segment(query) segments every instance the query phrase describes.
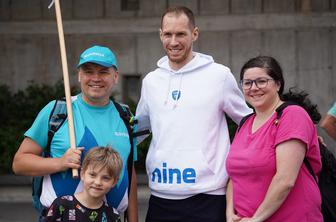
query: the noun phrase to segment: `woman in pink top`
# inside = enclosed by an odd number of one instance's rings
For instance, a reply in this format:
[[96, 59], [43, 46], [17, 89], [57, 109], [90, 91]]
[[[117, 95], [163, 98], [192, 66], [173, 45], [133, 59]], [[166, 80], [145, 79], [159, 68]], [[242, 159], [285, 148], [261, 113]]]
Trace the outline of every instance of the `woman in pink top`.
[[[273, 57], [259, 56], [248, 61], [241, 70], [240, 78], [243, 91], [246, 100], [254, 109], [255, 113], [249, 117], [236, 134], [228, 155], [226, 165], [230, 180], [227, 186], [227, 221], [252, 222], [259, 222], [263, 221], [276, 222], [323, 222], [321, 211], [321, 197], [317, 184], [303, 162], [304, 158], [307, 158], [316, 175], [321, 171], [321, 165], [317, 134], [314, 122], [319, 122], [320, 116], [315, 106], [311, 105], [305, 93], [295, 93], [291, 91], [283, 95], [284, 81], [281, 68]], [[284, 109], [278, 124], [274, 124], [276, 117], [275, 109], [288, 99], [301, 105], [291, 105]]]

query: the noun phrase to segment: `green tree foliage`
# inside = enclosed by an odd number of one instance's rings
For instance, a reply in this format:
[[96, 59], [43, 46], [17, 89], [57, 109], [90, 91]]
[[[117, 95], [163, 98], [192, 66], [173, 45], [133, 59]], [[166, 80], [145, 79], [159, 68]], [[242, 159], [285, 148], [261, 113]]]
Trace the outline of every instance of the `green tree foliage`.
[[[2, 107], [0, 109], [0, 147], [1, 151], [0, 160], [0, 174], [12, 173], [11, 166], [14, 155], [23, 139], [24, 132], [30, 127], [40, 110], [50, 101], [56, 98], [60, 98], [64, 97], [64, 92], [63, 83], [59, 82], [52, 86], [30, 82], [29, 86], [25, 90], [21, 90], [15, 93], [11, 93], [9, 87], [5, 85], [0, 85], [0, 103]], [[72, 88], [73, 94], [76, 90], [76, 88]]]

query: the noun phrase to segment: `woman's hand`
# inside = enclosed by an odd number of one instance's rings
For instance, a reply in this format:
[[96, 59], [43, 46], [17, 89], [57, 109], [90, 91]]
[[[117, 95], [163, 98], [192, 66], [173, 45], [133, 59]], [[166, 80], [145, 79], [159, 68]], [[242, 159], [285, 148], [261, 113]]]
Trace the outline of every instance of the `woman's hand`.
[[226, 198], [226, 221], [229, 222], [239, 222], [241, 218], [237, 215], [235, 213], [233, 205], [233, 200], [232, 195], [233, 191], [232, 188], [232, 184], [231, 180], [229, 180], [227, 185]]
[[240, 222], [242, 218], [235, 214], [233, 214], [231, 218], [231, 222]]
[[252, 218], [246, 217], [244, 218], [240, 218], [242, 219], [238, 221], [240, 222], [260, 222], [262, 221], [258, 221]]

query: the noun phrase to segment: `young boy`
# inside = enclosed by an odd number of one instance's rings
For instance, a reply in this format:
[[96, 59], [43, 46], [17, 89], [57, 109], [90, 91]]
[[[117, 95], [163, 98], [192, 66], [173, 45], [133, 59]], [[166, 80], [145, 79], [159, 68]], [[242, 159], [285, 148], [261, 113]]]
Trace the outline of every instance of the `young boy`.
[[113, 188], [118, 180], [122, 167], [122, 161], [118, 153], [110, 147], [94, 147], [86, 155], [83, 162], [80, 174], [81, 180], [83, 184], [83, 191], [75, 194], [76, 195], [63, 196], [56, 199], [54, 201], [50, 207], [47, 214], [46, 221], [70, 221], [93, 222], [120, 222], [120, 216], [114, 208], [107, 206], [104, 200], [106, 193], [112, 188]]

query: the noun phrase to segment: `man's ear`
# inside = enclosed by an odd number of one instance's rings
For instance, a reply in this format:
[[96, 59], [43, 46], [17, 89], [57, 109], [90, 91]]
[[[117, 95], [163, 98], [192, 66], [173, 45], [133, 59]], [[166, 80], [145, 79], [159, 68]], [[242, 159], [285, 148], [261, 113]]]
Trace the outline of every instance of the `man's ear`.
[[192, 32], [193, 41], [196, 41], [198, 39], [199, 33], [199, 28], [197, 27], [195, 27]]
[[162, 40], [163, 33], [161, 27], [159, 30], [159, 35], [161, 42]]
[[115, 72], [113, 75], [113, 79], [115, 84], [119, 83], [118, 82], [119, 77], [119, 73], [120, 72], [116, 71]]
[[79, 76], [81, 76], [80, 72], [81, 74], [81, 70], [80, 66], [77, 70], [77, 74], [78, 82], [82, 81], [81, 80], [81, 77]]

